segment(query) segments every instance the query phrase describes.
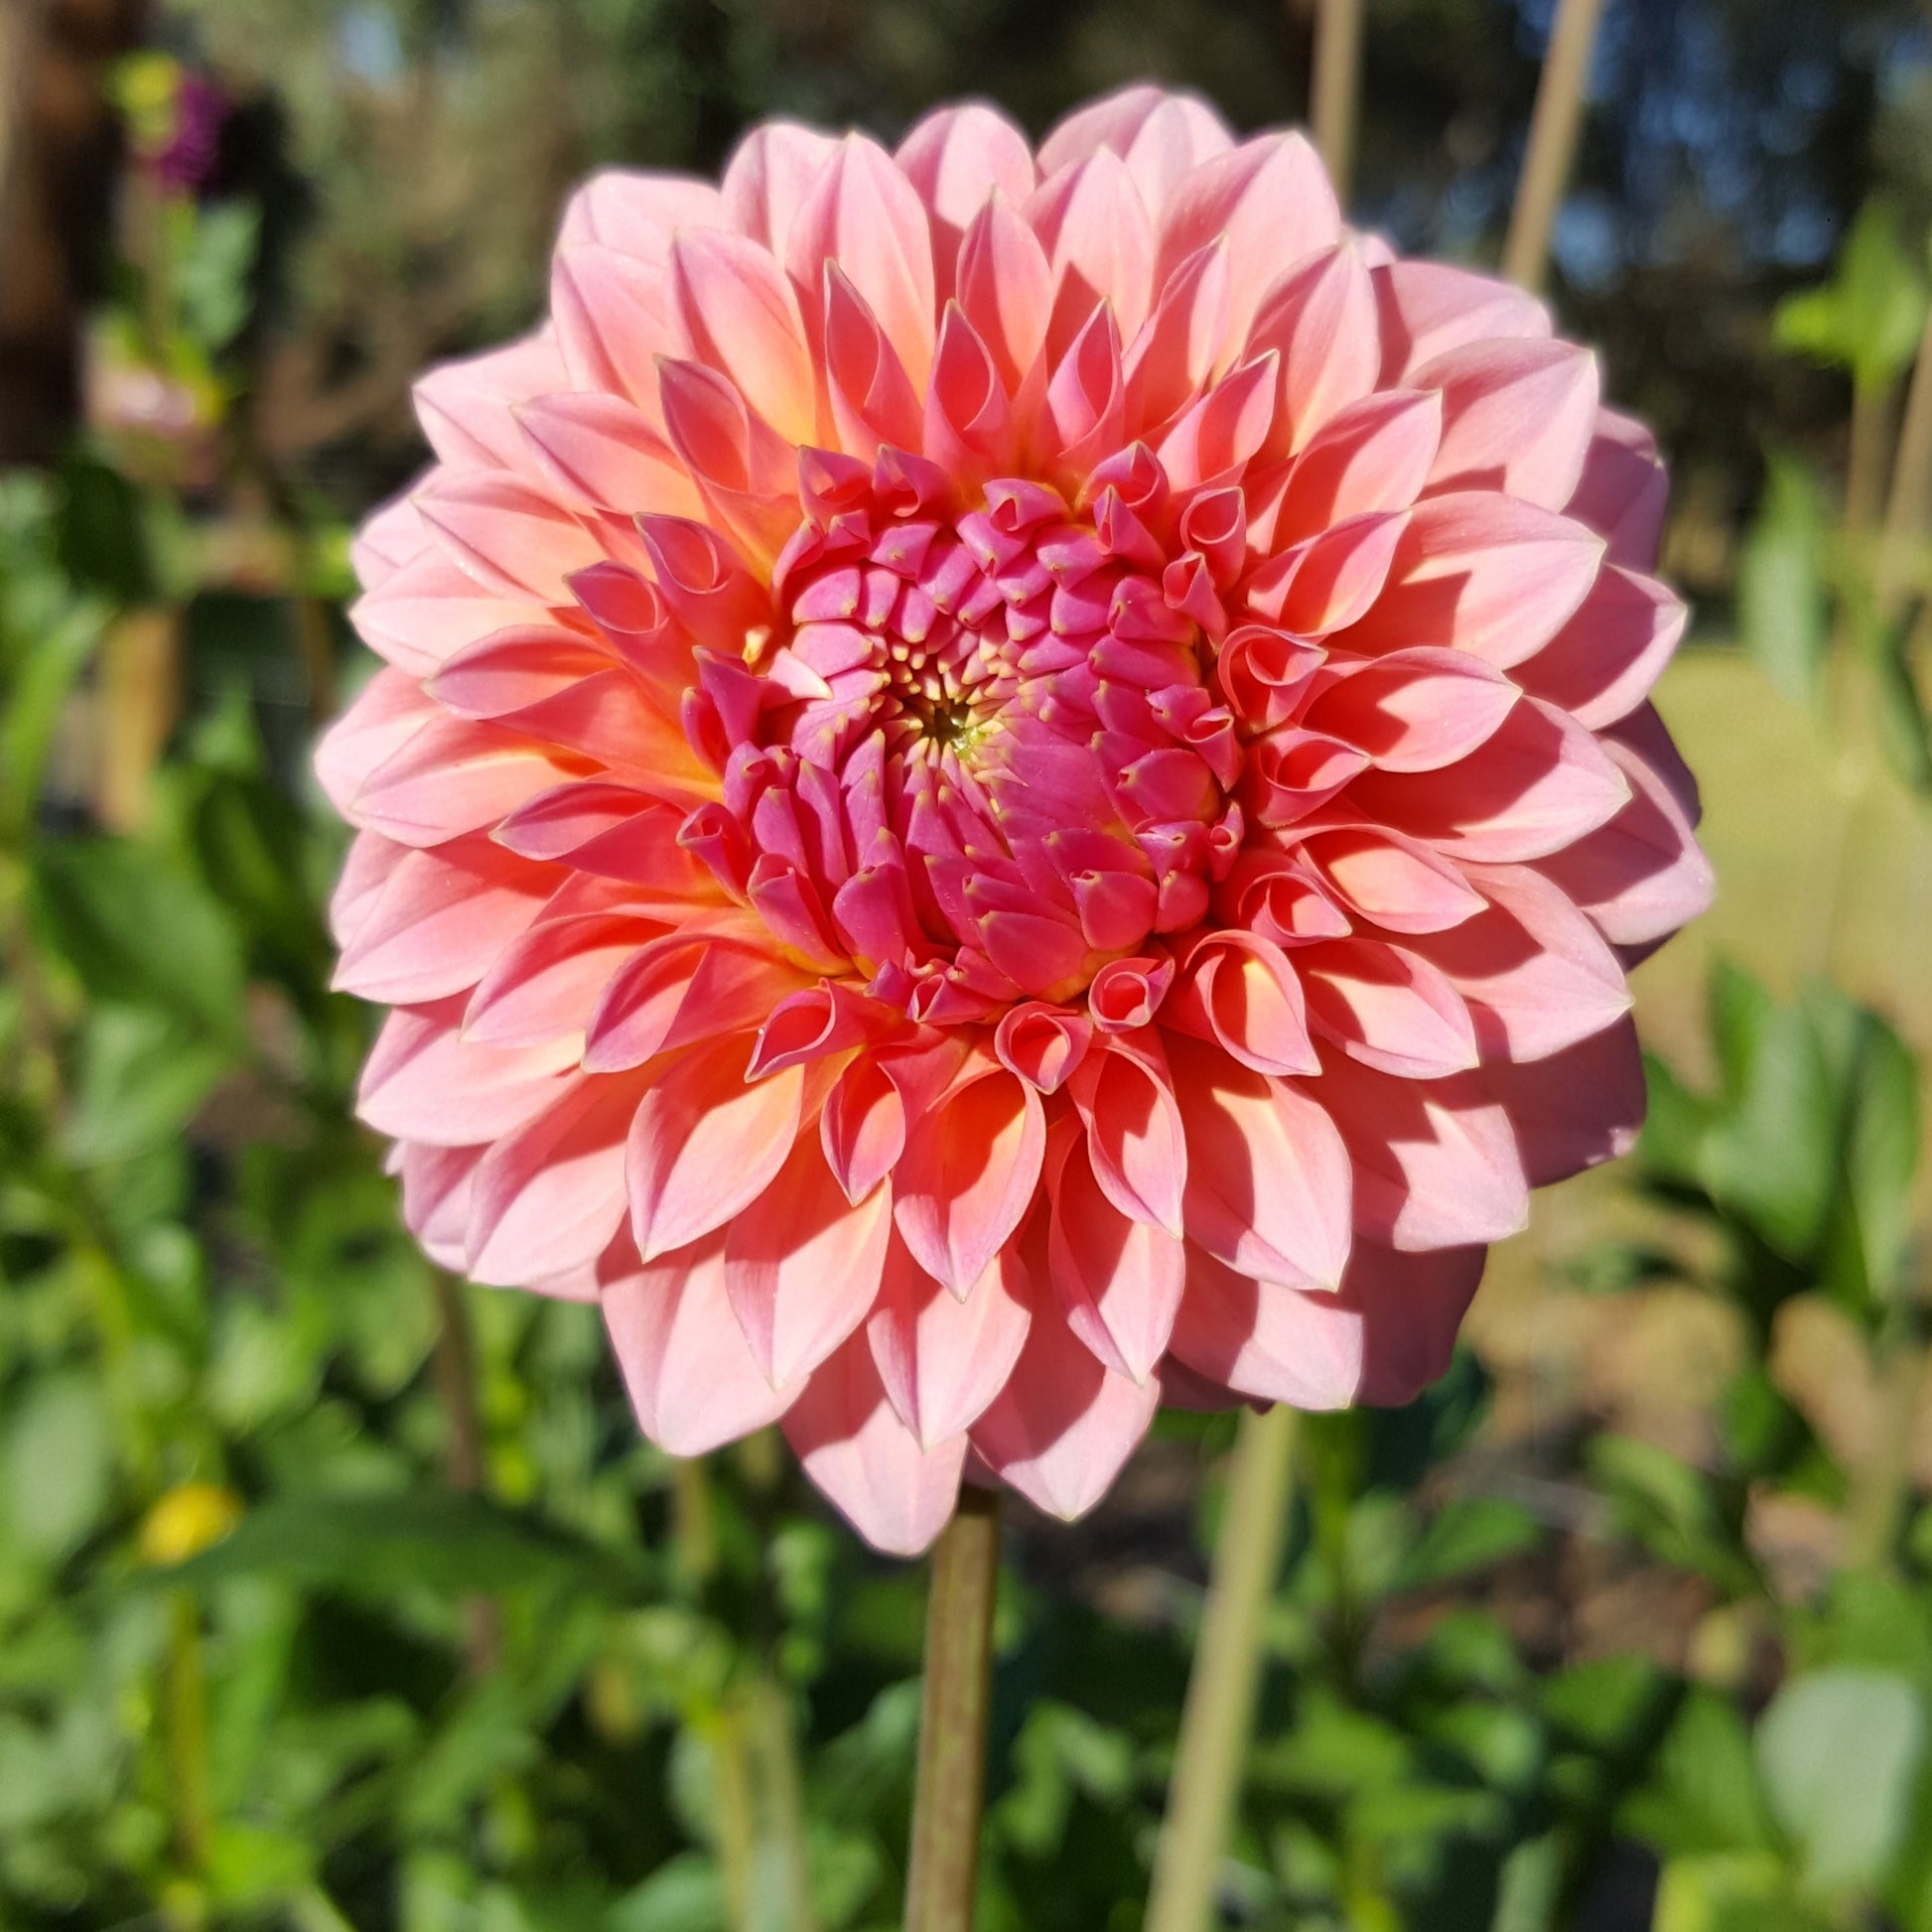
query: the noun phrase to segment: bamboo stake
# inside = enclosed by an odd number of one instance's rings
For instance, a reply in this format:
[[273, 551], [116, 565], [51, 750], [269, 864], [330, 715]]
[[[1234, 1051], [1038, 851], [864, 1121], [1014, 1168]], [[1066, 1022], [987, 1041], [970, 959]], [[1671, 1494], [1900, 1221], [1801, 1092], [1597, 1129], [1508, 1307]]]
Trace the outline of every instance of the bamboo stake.
[[1528, 144], [1503, 257], [1503, 273], [1533, 294], [1543, 287], [1554, 220], [1572, 172], [1582, 126], [1589, 62], [1604, 0], [1560, 0], [1536, 98]]
[[1365, 0], [1317, 0], [1311, 115], [1311, 133], [1341, 205], [1347, 207], [1355, 146]]
[[1263, 1624], [1280, 1569], [1292, 1493], [1292, 1465], [1298, 1413], [1284, 1404], [1263, 1413], [1243, 1412], [1203, 1617], [1186, 1696], [1144, 1932], [1207, 1932], [1212, 1924], [1216, 1882], [1238, 1801], [1261, 1682]]
[[1910, 577], [1910, 556], [1924, 536], [1932, 501], [1932, 313], [1929, 309], [1907, 394], [1885, 509], [1874, 591], [1880, 616], [1888, 620], [1897, 615]]

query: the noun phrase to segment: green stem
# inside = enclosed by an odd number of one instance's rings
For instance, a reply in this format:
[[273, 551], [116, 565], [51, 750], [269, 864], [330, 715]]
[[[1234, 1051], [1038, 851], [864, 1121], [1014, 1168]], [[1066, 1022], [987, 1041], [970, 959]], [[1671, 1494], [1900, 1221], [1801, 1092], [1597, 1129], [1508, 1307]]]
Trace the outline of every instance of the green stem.
[[206, 1872], [211, 1840], [211, 1803], [209, 1787], [206, 1670], [199, 1607], [190, 1590], [171, 1591], [169, 1636], [164, 1669], [167, 1718], [167, 1761], [175, 1823], [176, 1854], [184, 1872], [198, 1879]]
[[1187, 1691], [1144, 1932], [1205, 1932], [1212, 1922], [1216, 1879], [1230, 1837], [1258, 1700], [1265, 1616], [1280, 1569], [1289, 1515], [1297, 1412], [1282, 1405], [1262, 1414], [1244, 1412], [1232, 1464], [1204, 1614]]
[[992, 1622], [999, 1563], [999, 1500], [996, 1493], [968, 1485], [933, 1554], [928, 1598], [921, 1724], [903, 1932], [970, 1932], [973, 1916], [985, 1777], [987, 1721], [990, 1699]]

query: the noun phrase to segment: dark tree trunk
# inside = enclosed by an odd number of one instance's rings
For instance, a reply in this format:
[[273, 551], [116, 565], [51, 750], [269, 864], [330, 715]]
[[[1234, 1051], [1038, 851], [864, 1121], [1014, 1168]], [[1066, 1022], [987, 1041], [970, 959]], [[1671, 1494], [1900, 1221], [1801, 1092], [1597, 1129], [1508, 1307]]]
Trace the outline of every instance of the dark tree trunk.
[[104, 263], [119, 141], [102, 84], [109, 63], [138, 46], [146, 12], [145, 0], [0, 0], [0, 465], [47, 461], [57, 453], [78, 414], [80, 324]]

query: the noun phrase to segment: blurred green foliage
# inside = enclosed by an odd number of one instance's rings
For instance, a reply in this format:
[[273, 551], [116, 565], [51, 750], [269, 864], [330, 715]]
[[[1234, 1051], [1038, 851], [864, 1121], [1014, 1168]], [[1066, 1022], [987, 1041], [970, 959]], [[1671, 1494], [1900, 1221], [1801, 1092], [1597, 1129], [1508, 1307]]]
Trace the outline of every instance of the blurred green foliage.
[[[714, 160], [747, 104], [908, 110], [973, 41], [971, 72], [1034, 120], [1165, 48], [1250, 119], [1272, 110], [1296, 63], [1231, 8], [1163, 7], [1102, 29], [1080, 10], [970, 8], [882, 8], [855, 74], [853, 32], [786, 11], [629, 0], [547, 6], [183, 5], [230, 70], [276, 84], [236, 116], [249, 163], [208, 191], [136, 206], [101, 330], [120, 366], [183, 385], [188, 413], [102, 413], [61, 472], [0, 480], [0, 1928], [288, 1927], [307, 1932], [882, 1932], [897, 1923], [917, 1715], [921, 1575], [869, 1557], [811, 1496], [772, 1438], [679, 1466], [638, 1441], [592, 1309], [468, 1288], [436, 1273], [402, 1232], [379, 1148], [348, 1116], [370, 1016], [331, 991], [324, 908], [342, 838], [305, 774], [304, 742], [344, 670], [342, 512], [395, 480], [394, 405], [424, 352], [521, 318], [559, 187], [598, 155]], [[1409, 1411], [1311, 1420], [1240, 1830], [1221, 1881], [1224, 1922], [1276, 1932], [1826, 1932], [1852, 1926], [1932, 1932], [1932, 1518], [1917, 1432], [1927, 1347], [1919, 1066], [1888, 1023], [1824, 984], [1785, 1004], [1735, 966], [1712, 984], [1708, 1082], [1651, 1065], [1652, 1117], [1629, 1177], [1637, 1232], [1578, 1255], [1566, 1285], [1613, 1295], [1668, 1286], [1721, 1308], [1739, 1335], [1707, 1453], [1688, 1457], [1572, 1409], [1541, 1439], [1499, 1430], [1489, 1375], [1472, 1353]], [[1138, 1924], [1213, 1536], [1228, 1423], [1172, 1415], [1107, 1509], [1078, 1531], [1017, 1520], [1000, 1609], [982, 1932], [1126, 1932]], [[1776, 454], [1735, 581], [1739, 636], [1781, 690], [1826, 712], [1855, 758], [1882, 739], [1908, 776], [1927, 767], [1913, 672], [1918, 571], [1889, 609], [1818, 447]], [[1887, 395], [1912, 361], [1927, 298], [1906, 215], [1873, 209], [1826, 278], [1778, 311], [1777, 342]], [[129, 811], [105, 809], [97, 767], [133, 625], [160, 618], [179, 713]], [[1526, 98], [1527, 62], [1467, 9], [1404, 0], [1396, 65], [1411, 83], [1458, 63]], [[490, 131], [569, 95], [539, 155]], [[1368, 165], [1399, 211], [1401, 142], [1372, 128]], [[276, 341], [306, 331], [316, 392], [290, 391]], [[1845, 662], [1875, 669], [1876, 714], [1844, 702]]]

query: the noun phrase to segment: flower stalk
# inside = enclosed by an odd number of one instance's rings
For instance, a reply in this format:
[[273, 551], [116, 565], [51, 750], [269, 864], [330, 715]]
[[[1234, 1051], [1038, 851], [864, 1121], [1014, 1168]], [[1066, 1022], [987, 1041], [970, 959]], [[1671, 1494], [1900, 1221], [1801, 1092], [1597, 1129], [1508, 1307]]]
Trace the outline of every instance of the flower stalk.
[[1283, 1404], [1264, 1413], [1244, 1412], [1233, 1458], [1201, 1628], [1183, 1710], [1144, 1932], [1205, 1932], [1211, 1926], [1216, 1876], [1229, 1839], [1260, 1689], [1263, 1625], [1281, 1564], [1291, 1500], [1297, 1412]]
[[985, 1780], [987, 1720], [990, 1700], [992, 1624], [999, 1563], [999, 1497], [994, 1491], [968, 1485], [933, 1552], [927, 1610], [923, 1696], [904, 1921], [905, 1932], [971, 1932]]

